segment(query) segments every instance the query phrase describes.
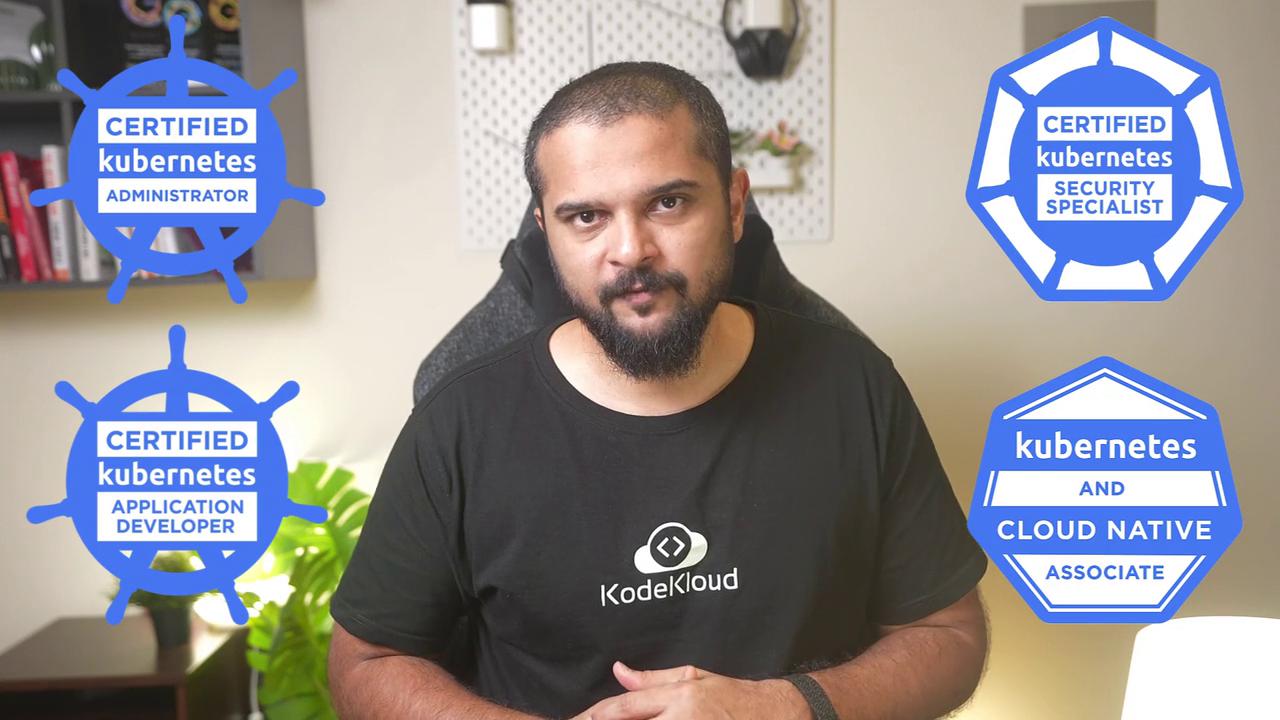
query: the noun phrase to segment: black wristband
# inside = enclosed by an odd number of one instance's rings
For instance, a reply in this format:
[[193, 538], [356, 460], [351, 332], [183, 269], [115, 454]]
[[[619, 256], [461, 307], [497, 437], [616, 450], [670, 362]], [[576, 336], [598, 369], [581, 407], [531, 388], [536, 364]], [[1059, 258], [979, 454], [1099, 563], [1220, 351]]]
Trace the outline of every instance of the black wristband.
[[810, 709], [813, 720], [840, 720], [827, 695], [818, 682], [806, 674], [793, 674], [781, 678], [792, 684], [804, 698]]

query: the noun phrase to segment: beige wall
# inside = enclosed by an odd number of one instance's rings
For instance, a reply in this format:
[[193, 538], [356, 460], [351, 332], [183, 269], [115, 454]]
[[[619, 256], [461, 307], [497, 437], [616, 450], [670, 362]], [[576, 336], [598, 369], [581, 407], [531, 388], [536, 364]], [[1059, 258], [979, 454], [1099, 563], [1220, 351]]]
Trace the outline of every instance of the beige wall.
[[[1100, 354], [1111, 354], [1215, 404], [1223, 419], [1245, 517], [1245, 531], [1184, 607], [1182, 615], [1241, 614], [1280, 616], [1280, 573], [1273, 548], [1280, 546], [1280, 487], [1273, 481], [1265, 429], [1275, 424], [1280, 395], [1270, 373], [1280, 338], [1271, 316], [1278, 294], [1265, 274], [1280, 263], [1276, 126], [1279, 4], [1264, 0], [1225, 2], [1159, 0], [1158, 38], [1215, 68], [1222, 77], [1248, 201], [1172, 300], [1154, 305], [1049, 305], [1037, 299], [963, 203], [963, 190], [990, 71], [1021, 53], [1021, 2], [835, 0], [836, 234], [831, 244], [783, 248], [795, 272], [854, 318], [892, 355], [914, 391], [965, 506], [971, 493], [987, 418], [994, 405]], [[125, 377], [164, 363], [166, 326], [181, 321], [190, 329], [189, 363], [228, 375], [262, 399], [287, 377], [300, 381], [304, 392], [279, 415], [292, 454], [349, 462], [370, 486], [409, 405], [409, 385], [416, 362], [496, 277], [497, 254], [459, 251], [449, 3], [400, 0], [379, 4], [383, 25], [363, 1], [308, 0], [306, 21], [316, 183], [329, 197], [318, 213], [319, 280], [313, 284], [253, 285], [247, 307], [232, 307], [218, 286], [134, 290], [121, 307], [106, 307], [100, 292], [0, 292], [0, 478], [7, 500], [0, 524], [6, 592], [0, 594], [0, 646], [7, 646], [59, 614], [103, 612], [111, 579], [83, 551], [65, 519], [34, 528], [22, 516], [29, 505], [60, 500], [66, 447], [79, 418], [51, 394], [55, 381], [69, 378], [92, 400]], [[993, 651], [987, 678], [964, 718], [1102, 718], [1118, 716], [1134, 627], [1050, 627], [1039, 622], [994, 569], [983, 582], [993, 624]]]

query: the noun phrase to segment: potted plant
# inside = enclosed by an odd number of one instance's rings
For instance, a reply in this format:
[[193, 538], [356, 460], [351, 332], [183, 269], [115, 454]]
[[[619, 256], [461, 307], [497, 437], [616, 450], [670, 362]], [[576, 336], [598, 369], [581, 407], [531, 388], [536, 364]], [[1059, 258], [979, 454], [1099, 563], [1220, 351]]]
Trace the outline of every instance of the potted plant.
[[[177, 647], [189, 643], [191, 627], [191, 606], [201, 595], [164, 595], [141, 589], [134, 592], [128, 602], [146, 609], [154, 628], [157, 644], [161, 648]], [[157, 554], [151, 565], [153, 569], [165, 572], [189, 572], [197, 569], [195, 553], [190, 551], [165, 551]], [[117, 594], [120, 589], [117, 582]]]
[[762, 190], [788, 190], [795, 186], [795, 161], [804, 148], [797, 135], [790, 129], [785, 121], [779, 121], [776, 126], [760, 134], [749, 130], [738, 130], [730, 133], [730, 143], [738, 165], [748, 171], [752, 188]]
[[356, 486], [351, 471], [322, 462], [300, 462], [289, 477], [289, 497], [296, 502], [325, 507], [329, 512], [326, 521], [317, 525], [295, 517], [285, 518], [268, 551], [272, 574], [286, 574], [292, 590], [284, 599], [268, 601], [240, 593], [250, 611], [247, 663], [263, 675], [257, 698], [264, 713], [273, 720], [287, 718], [336, 719], [330, 700], [326, 667], [333, 622], [329, 614], [329, 601], [350, 559], [368, 510], [370, 496]]

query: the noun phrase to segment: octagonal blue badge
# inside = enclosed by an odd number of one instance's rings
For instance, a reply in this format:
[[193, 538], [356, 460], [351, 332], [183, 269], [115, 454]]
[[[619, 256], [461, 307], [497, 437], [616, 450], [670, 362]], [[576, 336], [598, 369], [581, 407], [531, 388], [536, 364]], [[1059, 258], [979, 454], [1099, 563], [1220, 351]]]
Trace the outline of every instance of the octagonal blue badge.
[[971, 533], [1042, 621], [1053, 623], [1154, 623], [1170, 619], [1241, 530], [1241, 517], [1219, 419], [1213, 407], [1114, 359], [1104, 356], [998, 406], [992, 415], [969, 519]]
[[1164, 300], [1173, 293], [1243, 201], [1243, 192], [1219, 79], [1211, 69], [1110, 18], [1099, 18], [995, 71], [990, 82], [966, 192], [969, 205], [1040, 297], [1050, 301]]

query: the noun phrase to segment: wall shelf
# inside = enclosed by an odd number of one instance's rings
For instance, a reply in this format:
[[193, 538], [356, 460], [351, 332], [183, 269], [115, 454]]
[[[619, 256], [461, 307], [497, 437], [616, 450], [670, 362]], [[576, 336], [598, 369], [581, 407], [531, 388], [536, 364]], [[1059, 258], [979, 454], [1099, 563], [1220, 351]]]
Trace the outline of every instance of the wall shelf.
[[[31, 292], [85, 289], [105, 289], [111, 285], [114, 277], [98, 281], [85, 281], [55, 282], [47, 281], [32, 283], [0, 283], [0, 292]], [[193, 276], [162, 276], [142, 279], [137, 277], [130, 282], [130, 293], [139, 288], [213, 284], [222, 284], [221, 277], [207, 273]], [[265, 279], [256, 271], [249, 272], [237, 272], [237, 276], [246, 283]]]
[[74, 94], [63, 90], [13, 90], [9, 91], [0, 91], [0, 106], [34, 104], [55, 104], [75, 99]]

